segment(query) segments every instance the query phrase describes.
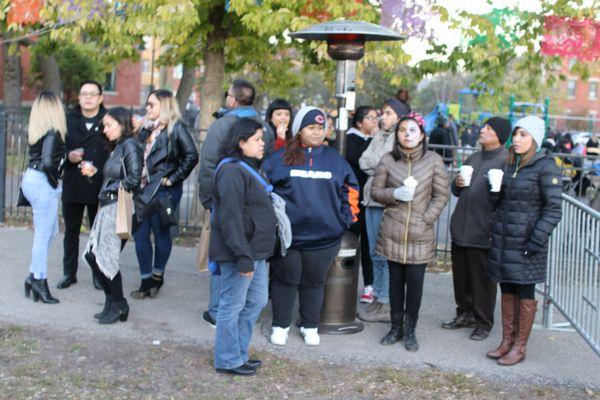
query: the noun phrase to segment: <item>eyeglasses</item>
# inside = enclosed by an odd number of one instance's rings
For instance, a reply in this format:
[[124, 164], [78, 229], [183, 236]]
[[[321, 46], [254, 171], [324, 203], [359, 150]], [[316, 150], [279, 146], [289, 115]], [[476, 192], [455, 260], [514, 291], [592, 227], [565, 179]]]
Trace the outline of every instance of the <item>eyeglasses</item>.
[[379, 118], [376, 116], [368, 116], [368, 115], [363, 118], [364, 119], [372, 120], [376, 120]]
[[95, 97], [101, 94], [98, 92], [81, 92], [78, 94], [82, 97]]

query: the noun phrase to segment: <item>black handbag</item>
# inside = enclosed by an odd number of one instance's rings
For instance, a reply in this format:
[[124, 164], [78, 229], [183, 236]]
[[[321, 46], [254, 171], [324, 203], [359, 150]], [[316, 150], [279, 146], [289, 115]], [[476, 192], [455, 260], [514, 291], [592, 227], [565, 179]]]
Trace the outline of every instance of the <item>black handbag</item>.
[[163, 196], [157, 196], [159, 204], [159, 208], [158, 210], [160, 221], [161, 226], [165, 227], [177, 225], [178, 222], [175, 210], [173, 206], [169, 195], [168, 194]]
[[25, 196], [22, 189], [22, 183], [24, 172], [25, 166], [25, 162], [28, 156], [28, 151], [26, 151], [26, 153], [23, 159], [23, 161], [20, 176], [19, 192], [18, 196], [17, 203], [16, 202], [17, 207], [31, 207], [31, 205], [29, 201]]

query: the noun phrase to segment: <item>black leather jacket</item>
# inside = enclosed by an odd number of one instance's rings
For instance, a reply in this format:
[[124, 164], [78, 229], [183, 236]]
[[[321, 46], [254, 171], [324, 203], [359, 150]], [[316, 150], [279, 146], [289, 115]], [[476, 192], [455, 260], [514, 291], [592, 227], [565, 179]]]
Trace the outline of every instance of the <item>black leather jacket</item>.
[[136, 193], [140, 187], [143, 161], [142, 151], [138, 141], [133, 137], [129, 137], [119, 141], [104, 166], [103, 172], [104, 180], [99, 195], [100, 205], [102, 206], [117, 201], [117, 194], [120, 183], [126, 191]]
[[[167, 128], [163, 129], [157, 137], [155, 142], [145, 162], [148, 172], [148, 180], [160, 179], [167, 177], [173, 186], [181, 183], [189, 176], [199, 159], [197, 150], [193, 139], [187, 128], [181, 121], [176, 121], [170, 134], [167, 134]], [[142, 129], [138, 136], [142, 146], [146, 146], [146, 141], [152, 131], [147, 129]]]
[[65, 144], [58, 132], [51, 130], [34, 144], [29, 146], [29, 158], [28, 167], [44, 173], [47, 177], [49, 184], [55, 189], [58, 185], [58, 181], [60, 177], [61, 167], [65, 154]]

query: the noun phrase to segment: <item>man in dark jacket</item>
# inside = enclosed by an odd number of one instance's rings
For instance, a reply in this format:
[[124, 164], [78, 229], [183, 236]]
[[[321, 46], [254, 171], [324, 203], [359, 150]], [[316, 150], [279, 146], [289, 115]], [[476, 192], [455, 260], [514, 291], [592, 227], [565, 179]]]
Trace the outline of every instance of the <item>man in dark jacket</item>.
[[[98, 195], [103, 181], [102, 170], [109, 155], [108, 144], [103, 132], [101, 123], [106, 110], [103, 105], [102, 87], [97, 81], [85, 81], [80, 85], [79, 100], [79, 106], [67, 115], [67, 133], [66, 137], [67, 159], [64, 170], [62, 198], [62, 207], [65, 226], [63, 266], [64, 276], [57, 286], [61, 290], [77, 282], [76, 274], [78, 268], [79, 246], [79, 238], [84, 210], [87, 209], [88, 221], [91, 228], [98, 209]], [[94, 167], [98, 168], [98, 173], [89, 178], [82, 175], [79, 168], [80, 164], [83, 160], [92, 162]], [[94, 286], [98, 289], [102, 289], [101, 284], [94, 279]]]
[[493, 117], [486, 121], [480, 133], [479, 142], [484, 148], [469, 157], [463, 165], [473, 167], [470, 184], [466, 185], [465, 179], [460, 175], [452, 183], [452, 193], [459, 198], [451, 220], [452, 252], [452, 264], [455, 299], [457, 306], [457, 316], [451, 320], [441, 324], [444, 329], [455, 329], [465, 327], [476, 327], [469, 338], [476, 340], [483, 340], [487, 338], [493, 325], [493, 318], [496, 299], [496, 284], [487, 276], [486, 267], [490, 246], [490, 220], [493, 206], [488, 199], [488, 185], [487, 172], [491, 169], [501, 169], [507, 158], [507, 153], [503, 146], [510, 134], [511, 126], [509, 120], [499, 117]]
[[[448, 119], [443, 115], [438, 115], [436, 122], [436, 127], [432, 131], [429, 140], [429, 144], [452, 146], [453, 144], [452, 134], [449, 127]], [[453, 150], [446, 148], [436, 148], [435, 150], [443, 159], [444, 163], [448, 166], [452, 164], [453, 160]]]
[[[201, 148], [200, 155], [200, 167], [198, 179], [199, 193], [199, 199], [208, 214], [212, 205], [213, 197], [214, 174], [219, 161], [219, 149], [235, 123], [240, 118], [247, 117], [255, 119], [263, 126], [263, 139], [265, 143], [265, 158], [270, 154], [275, 139], [273, 133], [262, 120], [253, 106], [255, 95], [255, 87], [249, 82], [242, 79], [235, 79], [225, 95], [225, 110], [221, 110], [217, 115], [217, 120], [209, 127], [206, 138]], [[202, 316], [205, 321], [214, 327], [216, 323], [216, 312], [218, 308], [218, 299], [220, 288], [218, 275], [211, 275], [209, 310], [204, 312]]]

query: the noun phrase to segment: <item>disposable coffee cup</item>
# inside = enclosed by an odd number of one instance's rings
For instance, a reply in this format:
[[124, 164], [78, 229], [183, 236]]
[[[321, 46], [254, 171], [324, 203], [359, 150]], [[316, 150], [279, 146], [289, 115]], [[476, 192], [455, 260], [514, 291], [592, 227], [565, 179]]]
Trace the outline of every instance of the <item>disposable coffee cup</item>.
[[463, 178], [465, 187], [466, 187], [470, 186], [472, 174], [473, 174], [473, 167], [469, 165], [464, 165], [460, 167], [459, 172], [460, 176]]
[[490, 169], [488, 172], [488, 177], [491, 187], [491, 191], [494, 192], [499, 192], [501, 188], [503, 175], [504, 173], [502, 170], [498, 169]]
[[415, 190], [418, 183], [418, 181], [412, 176], [410, 176], [404, 180], [403, 185], [411, 189], [412, 195], [414, 197]]

